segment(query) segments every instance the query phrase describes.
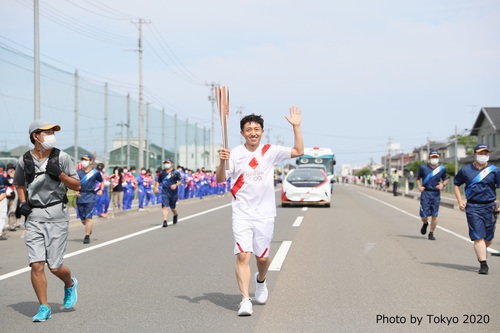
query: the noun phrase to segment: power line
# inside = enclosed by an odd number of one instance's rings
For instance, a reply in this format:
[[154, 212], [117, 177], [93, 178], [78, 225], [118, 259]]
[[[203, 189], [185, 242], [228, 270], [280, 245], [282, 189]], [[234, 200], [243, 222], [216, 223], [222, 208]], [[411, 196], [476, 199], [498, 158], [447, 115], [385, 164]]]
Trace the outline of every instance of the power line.
[[[114, 17], [102, 14], [103, 13], [96, 12], [73, 2], [70, 0], [66, 0], [67, 2], [76, 7], [93, 14], [98, 16], [110, 19], [119, 20], [128, 20], [132, 18], [131, 16], [122, 15], [118, 15], [114, 14], [112, 15], [116, 15]], [[94, 5], [89, 3], [91, 5], [95, 7], [98, 7]], [[87, 3], [89, 2], [87, 1], [86, 1]]]
[[153, 24], [150, 25], [155, 29], [153, 30], [149, 25], [148, 27], [156, 41], [157, 41], [167, 58], [171, 60], [172, 64], [179, 69], [182, 76], [189, 81], [197, 85], [204, 85], [204, 82], [197, 77], [179, 60], [175, 53], [162, 36], [157, 27]]
[[[85, 23], [51, 6], [44, 2], [42, 7], [40, 7], [40, 14], [57, 24], [65, 27], [73, 31], [91, 38], [103, 41], [107, 43], [116, 45], [127, 46], [133, 43], [133, 39], [129, 37], [121, 36], [110, 32], [106, 30], [97, 29], [93, 26]], [[33, 7], [29, 1], [25, 0], [15, 0], [18, 2], [28, 8], [33, 10]]]

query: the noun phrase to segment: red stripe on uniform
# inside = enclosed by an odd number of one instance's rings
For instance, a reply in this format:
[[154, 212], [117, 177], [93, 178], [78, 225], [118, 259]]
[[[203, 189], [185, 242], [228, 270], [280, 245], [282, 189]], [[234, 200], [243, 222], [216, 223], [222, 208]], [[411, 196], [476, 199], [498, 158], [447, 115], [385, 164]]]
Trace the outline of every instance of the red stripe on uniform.
[[240, 245], [241, 244], [237, 243], [236, 244], [240, 252], [243, 253], [244, 251]]
[[261, 254], [260, 258], [264, 258], [265, 254], [268, 252], [268, 248], [266, 248], [262, 255]]
[[265, 144], [263, 147], [261, 153], [263, 157], [264, 155], [268, 150], [271, 146], [270, 144]]
[[241, 173], [234, 185], [231, 189], [231, 192], [234, 198], [235, 200], [236, 198], [236, 194], [240, 189], [244, 183], [244, 175], [242, 174]]

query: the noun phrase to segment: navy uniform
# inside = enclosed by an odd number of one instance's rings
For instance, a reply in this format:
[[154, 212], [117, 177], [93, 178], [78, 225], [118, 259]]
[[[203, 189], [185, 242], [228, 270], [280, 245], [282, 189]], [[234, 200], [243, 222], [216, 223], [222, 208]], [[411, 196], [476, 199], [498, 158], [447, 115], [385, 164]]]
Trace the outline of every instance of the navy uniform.
[[434, 233], [437, 224], [441, 195], [441, 191], [448, 182], [448, 178], [445, 167], [439, 164], [439, 153], [435, 150], [431, 150], [429, 154], [429, 163], [424, 164], [419, 167], [416, 179], [417, 179], [417, 185], [421, 193], [420, 198], [420, 214], [423, 224], [421, 228], [421, 234], [426, 235], [428, 224], [428, 216], [432, 217], [431, 226], [428, 238], [431, 240], [435, 240]]
[[168, 208], [172, 209], [173, 217], [173, 224], [177, 224], [177, 215], [176, 204], [178, 200], [178, 188], [182, 183], [181, 174], [176, 170], [172, 168], [172, 160], [168, 159], [164, 161], [165, 169], [161, 171], [158, 177], [157, 189], [161, 188], [161, 201], [162, 205], [163, 227], [168, 227], [167, 222]]
[[[495, 166], [488, 163], [489, 157], [489, 150], [487, 145], [483, 144], [478, 144], [474, 149], [474, 153], [475, 161], [471, 164], [463, 166], [458, 172], [454, 179], [455, 193], [460, 209], [465, 210], [469, 229], [470, 240], [474, 241], [476, 254], [481, 264], [479, 274], [488, 274], [488, 267], [486, 263], [486, 252], [493, 239], [496, 225], [496, 188], [500, 188], [500, 170]], [[459, 186], [465, 183], [465, 195], [467, 200], [466, 205], [462, 200]]]

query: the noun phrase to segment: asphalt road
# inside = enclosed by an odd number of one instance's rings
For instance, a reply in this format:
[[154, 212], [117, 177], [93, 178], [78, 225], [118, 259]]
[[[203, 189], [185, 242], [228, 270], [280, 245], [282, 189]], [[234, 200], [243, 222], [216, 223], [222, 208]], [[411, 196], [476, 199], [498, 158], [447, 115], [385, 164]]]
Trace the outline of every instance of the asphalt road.
[[[78, 302], [74, 311], [62, 311], [63, 284], [47, 271], [49, 304], [52, 308], [52, 318], [43, 323], [32, 323], [31, 319], [39, 306], [31, 286], [25, 247], [19, 232], [9, 234], [9, 240], [0, 242], [0, 332], [335, 332], [500, 332], [500, 320], [496, 314], [500, 305], [500, 257], [488, 257], [490, 275], [477, 275], [478, 264], [467, 236], [466, 216], [457, 209], [441, 208], [439, 228], [435, 233], [436, 241], [430, 241], [419, 233], [421, 223], [418, 217], [418, 201], [362, 187], [339, 184], [334, 189], [331, 208], [302, 207], [278, 208], [274, 240], [271, 251], [272, 269], [268, 276], [269, 300], [266, 305], [255, 305], [252, 317], [238, 317], [236, 313], [241, 296], [235, 282], [230, 197], [186, 200], [178, 205], [180, 219], [178, 225], [162, 229], [160, 208], [154, 207], [148, 212], [132, 212], [107, 219], [96, 219], [91, 245], [82, 244], [83, 226], [78, 222], [71, 222], [69, 242], [65, 262], [79, 282]], [[493, 248], [498, 250], [500, 242], [494, 242]], [[255, 259], [251, 270], [255, 273]]]

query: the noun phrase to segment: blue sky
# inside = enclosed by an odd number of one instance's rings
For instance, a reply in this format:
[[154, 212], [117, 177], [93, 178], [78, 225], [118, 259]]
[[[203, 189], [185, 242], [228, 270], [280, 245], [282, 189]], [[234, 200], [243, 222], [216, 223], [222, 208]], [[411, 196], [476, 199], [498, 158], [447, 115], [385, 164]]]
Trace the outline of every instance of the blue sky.
[[[426, 143], [427, 139], [445, 140], [457, 130], [470, 129], [481, 106], [500, 106], [500, 65], [500, 1], [474, 0], [425, 1], [371, 0], [351, 1], [298, 1], [292, 0], [256, 1], [177, 1], [155, 0], [131, 1], [105, 0], [40, 0], [40, 34], [41, 60], [69, 72], [78, 69], [81, 76], [108, 83], [117, 91], [129, 92], [136, 100], [138, 88], [137, 30], [137, 18], [148, 20], [143, 26], [144, 46], [144, 85], [148, 92], [145, 97], [154, 106], [207, 127], [211, 127], [211, 106], [207, 99], [209, 91], [205, 83], [216, 82], [231, 87], [230, 146], [240, 144], [237, 107], [243, 107], [243, 113], [256, 113], [264, 116], [271, 143], [282, 142], [292, 146], [292, 130], [284, 118], [292, 104], [303, 109], [303, 129], [305, 146], [326, 146], [336, 152], [338, 164], [349, 163], [360, 165], [379, 160], [386, 150], [388, 142], [399, 143], [404, 153]], [[0, 15], [0, 42], [27, 53], [33, 52], [33, 17], [31, 0], [3, 0]], [[14, 112], [7, 80], [0, 80], [0, 109], [6, 125], [0, 135], [0, 147], [11, 148], [25, 141], [25, 133], [34, 110], [25, 106]], [[216, 140], [220, 142], [219, 122], [216, 118]], [[0, 70], [6, 64], [0, 60]]]

